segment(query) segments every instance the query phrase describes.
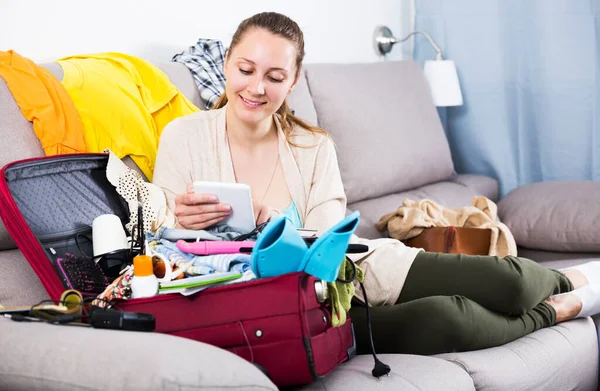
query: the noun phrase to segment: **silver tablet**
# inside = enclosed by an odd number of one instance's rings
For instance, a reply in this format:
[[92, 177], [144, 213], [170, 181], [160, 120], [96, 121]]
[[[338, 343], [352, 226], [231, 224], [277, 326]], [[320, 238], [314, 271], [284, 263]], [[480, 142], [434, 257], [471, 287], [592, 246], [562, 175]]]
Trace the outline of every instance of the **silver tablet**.
[[194, 181], [194, 193], [202, 193], [213, 194], [217, 196], [219, 202], [229, 204], [232, 209], [231, 214], [217, 225], [227, 225], [236, 231], [243, 233], [251, 232], [255, 227], [255, 219], [252, 205], [252, 201], [250, 188], [247, 184], [236, 183], [216, 182]]

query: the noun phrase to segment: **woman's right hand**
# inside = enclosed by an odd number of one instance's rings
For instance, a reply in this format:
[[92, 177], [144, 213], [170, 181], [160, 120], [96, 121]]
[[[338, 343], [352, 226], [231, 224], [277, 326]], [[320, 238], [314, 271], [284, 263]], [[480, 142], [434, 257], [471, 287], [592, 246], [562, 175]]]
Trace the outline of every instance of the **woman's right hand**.
[[175, 208], [174, 213], [180, 226], [187, 229], [196, 230], [204, 229], [213, 225], [225, 219], [231, 212], [231, 205], [219, 203], [216, 196], [212, 194], [206, 194], [194, 193], [193, 184], [188, 184], [186, 190], [186, 194], [177, 195], [175, 199]]

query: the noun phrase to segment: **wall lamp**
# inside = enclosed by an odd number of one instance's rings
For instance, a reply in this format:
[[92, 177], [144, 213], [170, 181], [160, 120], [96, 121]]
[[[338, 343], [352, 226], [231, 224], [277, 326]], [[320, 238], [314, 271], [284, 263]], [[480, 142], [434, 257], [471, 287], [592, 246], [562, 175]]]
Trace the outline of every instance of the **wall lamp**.
[[436, 52], [435, 60], [426, 60], [424, 64], [424, 73], [429, 85], [434, 104], [439, 107], [454, 106], [459, 106], [463, 104], [463, 100], [457, 73], [456, 67], [453, 61], [444, 59], [440, 48], [427, 33], [420, 31], [416, 31], [412, 32], [402, 39], [395, 38], [389, 28], [385, 26], [380, 26], [375, 29], [374, 36], [374, 44], [377, 54], [384, 56], [390, 52], [396, 43], [402, 43], [406, 41], [414, 35], [423, 35]]

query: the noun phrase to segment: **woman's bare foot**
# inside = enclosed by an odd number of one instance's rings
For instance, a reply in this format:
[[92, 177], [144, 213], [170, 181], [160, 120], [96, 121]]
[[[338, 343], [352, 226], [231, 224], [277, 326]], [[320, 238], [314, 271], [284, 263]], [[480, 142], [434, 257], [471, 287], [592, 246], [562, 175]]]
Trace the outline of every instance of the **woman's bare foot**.
[[552, 296], [544, 301], [553, 307], [556, 313], [556, 323], [557, 323], [573, 319], [581, 312], [583, 306], [582, 301], [576, 294], [568, 293], [564, 294]]

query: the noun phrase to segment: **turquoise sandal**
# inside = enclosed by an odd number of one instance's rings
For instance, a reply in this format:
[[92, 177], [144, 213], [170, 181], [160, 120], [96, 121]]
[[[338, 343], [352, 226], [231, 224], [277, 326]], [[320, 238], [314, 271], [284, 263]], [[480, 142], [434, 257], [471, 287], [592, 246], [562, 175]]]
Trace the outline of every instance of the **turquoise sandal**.
[[351, 236], [357, 227], [360, 220], [360, 213], [356, 211], [345, 218], [327, 231], [316, 240], [310, 247], [306, 253], [297, 271], [303, 271], [320, 279], [330, 282], [334, 282], [338, 276], [339, 270], [346, 253]]
[[269, 222], [258, 237], [252, 251], [251, 266], [252, 270], [257, 278], [262, 278], [273, 277], [288, 273], [296, 272], [308, 248], [305, 242], [292, 224], [284, 215], [280, 215]]

